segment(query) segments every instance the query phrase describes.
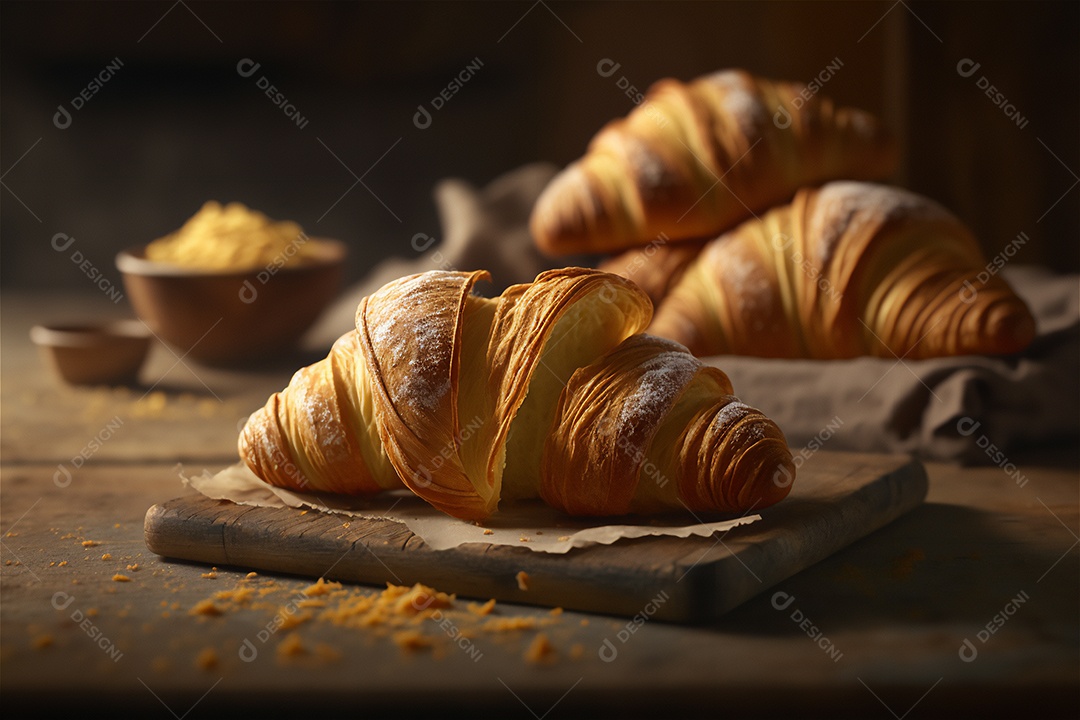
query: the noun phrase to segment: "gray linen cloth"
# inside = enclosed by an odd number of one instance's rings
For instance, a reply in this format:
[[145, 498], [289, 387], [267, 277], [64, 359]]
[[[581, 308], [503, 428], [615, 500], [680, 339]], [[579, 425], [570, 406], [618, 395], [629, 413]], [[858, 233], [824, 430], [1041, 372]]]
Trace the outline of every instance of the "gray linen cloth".
[[[781, 360], [726, 356], [702, 359], [728, 373], [739, 399], [762, 410], [780, 426], [797, 455], [805, 458], [819, 449], [909, 453], [920, 457], [1007, 466], [1013, 453], [1047, 442], [1080, 443], [1080, 275], [1056, 276], [1041, 268], [1008, 266], [1003, 275], [1030, 306], [1037, 319], [1038, 338], [1020, 357], [969, 356], [923, 360], [866, 357], [848, 360]], [[434, 269], [490, 270], [494, 281], [486, 289], [495, 295], [510, 284], [531, 281], [541, 270], [567, 265], [595, 266], [597, 257], [547, 258], [534, 247], [526, 224], [535, 199], [558, 168], [548, 164], [533, 164], [511, 171], [478, 190], [460, 179], [443, 180], [434, 190], [443, 231], [443, 242], [432, 245], [411, 259], [395, 258], [382, 263], [341, 297], [308, 337], [308, 345], [327, 347], [352, 325], [359, 300], [396, 277]]]

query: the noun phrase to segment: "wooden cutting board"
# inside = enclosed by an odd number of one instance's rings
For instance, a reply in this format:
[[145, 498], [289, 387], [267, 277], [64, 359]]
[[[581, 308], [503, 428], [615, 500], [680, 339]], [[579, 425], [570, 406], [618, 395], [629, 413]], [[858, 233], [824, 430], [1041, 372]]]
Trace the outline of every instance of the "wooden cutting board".
[[[623, 539], [611, 545], [577, 548], [562, 556], [515, 547], [469, 544], [450, 550], [434, 551], [404, 526], [392, 521], [349, 518], [347, 529], [341, 516], [310, 511], [244, 506], [199, 495], [180, 497], [150, 508], [145, 517], [145, 538], [149, 550], [166, 557], [235, 567], [373, 584], [420, 582], [461, 596], [540, 605], [632, 617], [643, 612], [654, 618], [677, 622], [707, 622], [888, 523], [923, 502], [929, 486], [923, 465], [906, 457], [820, 451], [803, 463], [788, 499], [761, 512], [762, 520], [711, 537]], [[520, 570], [529, 575], [528, 590], [521, 590], [515, 577]]]

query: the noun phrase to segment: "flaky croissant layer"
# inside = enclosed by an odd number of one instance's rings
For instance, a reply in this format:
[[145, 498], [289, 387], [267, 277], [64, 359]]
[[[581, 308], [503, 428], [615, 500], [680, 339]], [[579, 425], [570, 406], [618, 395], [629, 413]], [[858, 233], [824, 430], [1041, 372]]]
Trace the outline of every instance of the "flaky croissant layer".
[[736, 401], [728, 378], [719, 370], [701, 365], [682, 345], [641, 333], [651, 319], [651, 303], [632, 283], [601, 271], [570, 268], [542, 273], [533, 283], [514, 286], [493, 300], [473, 295], [472, 285], [488, 273], [429, 272], [396, 280], [360, 302], [356, 329], [340, 338], [326, 358], [297, 372], [286, 387], [249, 418], [237, 441], [241, 458], [264, 482], [296, 490], [364, 495], [404, 486], [448, 514], [468, 520], [483, 520], [496, 510], [501, 499], [539, 498], [568, 514], [601, 516], [672, 511], [747, 513], [779, 502], [789, 491], [795, 466], [781, 430], [759, 412]]
[[1000, 277], [986, 273], [987, 262], [969, 230], [956, 217], [931, 200], [894, 187], [845, 181], [800, 190], [790, 204], [779, 206], [709, 242], [698, 256], [688, 263], [668, 294], [659, 302], [650, 332], [678, 341], [698, 355], [740, 354], [769, 357], [834, 359], [868, 355], [914, 359], [969, 354], [1011, 354], [1023, 350], [1035, 336], [1035, 322], [1027, 306]]
[[684, 83], [669, 78], [656, 82], [643, 100], [627, 117], [610, 122], [594, 136], [585, 155], [558, 174], [538, 199], [529, 223], [538, 247], [550, 254], [611, 252], [652, 243], [660, 236], [675, 242], [715, 236], [752, 215], [789, 199], [799, 187], [842, 178], [869, 180], [885, 178], [894, 171], [898, 156], [892, 137], [873, 115], [853, 108], [840, 108], [822, 94], [810, 94], [802, 84], [767, 80], [739, 70], [725, 70]]

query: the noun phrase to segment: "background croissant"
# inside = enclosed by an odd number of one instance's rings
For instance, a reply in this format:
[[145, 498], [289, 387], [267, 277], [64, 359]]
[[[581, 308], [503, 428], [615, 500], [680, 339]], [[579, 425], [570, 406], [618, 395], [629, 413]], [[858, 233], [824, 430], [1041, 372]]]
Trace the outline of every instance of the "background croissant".
[[790, 199], [798, 188], [834, 179], [882, 179], [894, 171], [897, 159], [894, 142], [871, 114], [851, 108], [836, 108], [830, 99], [809, 92], [803, 84], [765, 80], [739, 70], [721, 71], [686, 84], [669, 78], [653, 84], [643, 102], [625, 118], [608, 123], [591, 141], [586, 155], [555, 177], [537, 201], [529, 223], [538, 247], [551, 254], [606, 253], [653, 242], [662, 234], [670, 241], [713, 237], [758, 212]]
[[867, 183], [838, 182], [800, 190], [790, 204], [777, 207], [708, 243], [699, 255], [687, 263], [677, 282], [659, 304], [650, 332], [681, 342], [697, 355], [735, 354], [782, 358], [843, 358], [866, 355], [918, 358], [967, 354], [1008, 354], [1022, 351], [1034, 338], [1035, 324], [1029, 309], [1002, 279], [993, 274], [970, 232], [957, 218], [932, 201], [901, 189]]
[[434, 271], [393, 281], [359, 303], [355, 330], [341, 337], [325, 359], [297, 372], [287, 386], [250, 417], [239, 437], [239, 455], [267, 483], [300, 490], [363, 494], [405, 486], [436, 507], [459, 518], [479, 521], [495, 511], [500, 500], [536, 497], [571, 515], [614, 515], [674, 510], [745, 512], [777, 503], [788, 491], [795, 468], [782, 432], [758, 411], [737, 402], [725, 373], [702, 365], [679, 344], [640, 333], [651, 318], [651, 303], [630, 281], [594, 270], [571, 268], [542, 273], [533, 283], [509, 287], [499, 298], [487, 299], [471, 294], [474, 283], [488, 274]]

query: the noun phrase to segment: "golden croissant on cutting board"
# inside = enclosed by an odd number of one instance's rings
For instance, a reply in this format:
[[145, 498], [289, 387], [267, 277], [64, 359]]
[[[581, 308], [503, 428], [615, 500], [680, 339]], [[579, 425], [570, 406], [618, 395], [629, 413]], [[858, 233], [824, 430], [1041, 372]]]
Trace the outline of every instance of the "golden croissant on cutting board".
[[669, 241], [713, 237], [758, 212], [790, 199], [798, 188], [835, 179], [881, 180], [895, 171], [897, 151], [893, 140], [876, 118], [862, 110], [835, 107], [830, 99], [809, 92], [804, 84], [766, 80], [738, 70], [726, 70], [683, 83], [669, 78], [655, 83], [640, 104], [626, 117], [609, 123], [592, 139], [585, 156], [559, 173], [538, 198], [529, 225], [539, 248], [550, 254], [608, 253], [653, 242], [660, 236]]
[[[1022, 351], [1034, 338], [1036, 325], [1029, 309], [1001, 277], [987, 271], [987, 261], [969, 230], [956, 217], [929, 199], [890, 186], [844, 181], [800, 190], [790, 204], [779, 206], [708, 243], [686, 266], [658, 305], [649, 332], [678, 341], [698, 356], [733, 354], [780, 358], [845, 358], [868, 355], [914, 359], [969, 354], [1010, 354]], [[634, 277], [658, 287], [647, 275], [657, 267], [645, 264]], [[612, 265], [631, 267], [625, 257]]]
[[597, 270], [568, 268], [541, 273], [533, 283], [512, 286], [494, 300], [476, 296], [471, 289], [488, 273], [433, 271], [393, 281], [359, 303], [355, 330], [339, 338], [326, 358], [297, 372], [286, 387], [249, 418], [239, 437], [239, 453], [249, 468], [268, 484], [299, 490], [364, 495], [404, 486], [447, 514], [471, 521], [490, 517], [501, 501], [538, 497], [570, 515], [597, 516], [682, 510], [743, 513], [769, 506], [786, 497], [795, 468], [782, 431], [759, 412], [737, 401], [725, 373], [701, 364], [680, 345], [641, 333], [653, 315], [650, 301], [632, 282]]

